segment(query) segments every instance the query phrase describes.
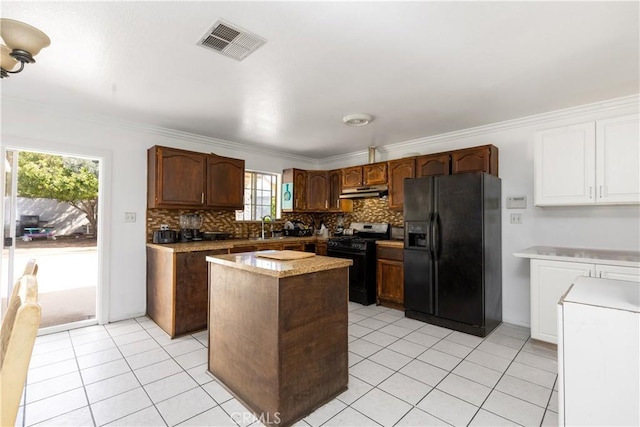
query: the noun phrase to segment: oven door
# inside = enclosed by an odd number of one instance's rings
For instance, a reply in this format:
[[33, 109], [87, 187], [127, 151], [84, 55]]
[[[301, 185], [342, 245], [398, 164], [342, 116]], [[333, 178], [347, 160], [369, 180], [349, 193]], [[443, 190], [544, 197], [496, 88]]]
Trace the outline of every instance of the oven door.
[[366, 252], [359, 250], [352, 250], [344, 248], [333, 248], [329, 247], [327, 251], [327, 256], [353, 260], [353, 264], [349, 269], [349, 300], [355, 302], [365, 305], [372, 304], [375, 300], [375, 270], [374, 265], [369, 266]]

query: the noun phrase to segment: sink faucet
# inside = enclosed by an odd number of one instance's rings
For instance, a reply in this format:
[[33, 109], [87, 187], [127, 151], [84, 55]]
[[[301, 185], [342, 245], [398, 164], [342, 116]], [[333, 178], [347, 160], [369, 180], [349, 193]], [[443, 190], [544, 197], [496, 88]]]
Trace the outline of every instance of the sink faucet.
[[[261, 222], [261, 235], [262, 239], [265, 239], [265, 233], [264, 228], [266, 218], [267, 219], [272, 223], [272, 222], [273, 220], [272, 216], [268, 215], [266, 215], [262, 217]], [[272, 224], [271, 225], [271, 232], [272, 236], [270, 237], [273, 237], [273, 224]]]

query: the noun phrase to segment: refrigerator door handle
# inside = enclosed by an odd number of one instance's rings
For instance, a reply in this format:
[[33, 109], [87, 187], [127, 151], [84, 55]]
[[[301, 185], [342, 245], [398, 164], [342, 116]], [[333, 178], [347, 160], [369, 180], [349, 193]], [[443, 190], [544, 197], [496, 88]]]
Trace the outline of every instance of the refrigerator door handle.
[[438, 216], [434, 214], [432, 218], [431, 227], [430, 226], [431, 241], [430, 246], [434, 260], [438, 260], [439, 248], [440, 243], [438, 234], [439, 230], [438, 221]]
[[435, 258], [434, 248], [432, 243], [433, 237], [432, 233], [433, 227], [434, 218], [434, 214], [430, 214], [429, 217], [429, 223], [427, 233], [428, 231], [427, 248], [427, 249], [431, 258]]

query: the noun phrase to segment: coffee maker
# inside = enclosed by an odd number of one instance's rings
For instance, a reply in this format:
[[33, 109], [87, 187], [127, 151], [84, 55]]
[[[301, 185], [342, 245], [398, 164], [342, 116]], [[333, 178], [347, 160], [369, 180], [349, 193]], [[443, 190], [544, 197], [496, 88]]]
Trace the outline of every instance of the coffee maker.
[[197, 214], [188, 214], [186, 215], [181, 215], [179, 220], [180, 224], [180, 228], [179, 237], [180, 242], [198, 241], [202, 240], [202, 233], [199, 231], [202, 226], [203, 220], [201, 216]]

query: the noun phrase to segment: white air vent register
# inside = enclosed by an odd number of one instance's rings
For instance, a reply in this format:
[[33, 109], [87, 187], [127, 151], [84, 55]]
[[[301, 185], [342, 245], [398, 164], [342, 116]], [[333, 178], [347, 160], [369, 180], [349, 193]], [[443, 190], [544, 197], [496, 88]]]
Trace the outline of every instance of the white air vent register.
[[231, 58], [241, 61], [264, 44], [266, 40], [258, 36], [219, 19], [200, 39], [197, 44]]

